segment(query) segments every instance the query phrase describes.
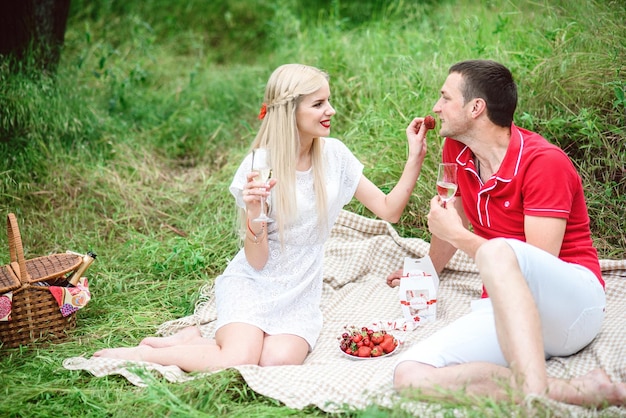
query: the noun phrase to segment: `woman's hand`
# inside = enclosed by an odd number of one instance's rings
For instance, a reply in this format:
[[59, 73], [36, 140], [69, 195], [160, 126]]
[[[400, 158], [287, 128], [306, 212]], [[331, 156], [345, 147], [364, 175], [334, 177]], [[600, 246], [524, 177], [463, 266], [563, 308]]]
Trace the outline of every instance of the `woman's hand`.
[[247, 174], [247, 182], [243, 185], [242, 196], [243, 200], [246, 205], [246, 209], [249, 215], [256, 218], [260, 213], [260, 207], [261, 197], [267, 198], [270, 194], [271, 189], [275, 186], [278, 180], [271, 178], [267, 184], [263, 182], [254, 179], [258, 176], [258, 172], [251, 172]]
[[414, 118], [406, 129], [406, 134], [408, 142], [409, 148], [408, 156], [401, 176], [394, 188], [386, 195], [377, 186], [363, 175], [355, 192], [355, 197], [366, 207], [377, 216], [382, 219], [392, 223], [398, 222], [408, 202], [415, 187], [415, 184], [419, 176], [426, 153], [426, 134], [427, 130], [423, 122], [425, 118]]
[[424, 118], [414, 118], [406, 128], [406, 134], [409, 147], [408, 160], [414, 159], [421, 166], [426, 154], [427, 150], [426, 134], [428, 130], [424, 124]]

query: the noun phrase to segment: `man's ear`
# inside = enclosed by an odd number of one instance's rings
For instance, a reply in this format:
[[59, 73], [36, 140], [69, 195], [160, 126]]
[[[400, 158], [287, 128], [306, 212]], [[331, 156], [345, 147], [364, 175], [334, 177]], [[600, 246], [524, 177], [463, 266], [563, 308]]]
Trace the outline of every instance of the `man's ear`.
[[486, 102], [481, 98], [475, 98], [473, 101], [472, 108], [471, 112], [473, 117], [476, 117], [483, 113], [486, 109]]

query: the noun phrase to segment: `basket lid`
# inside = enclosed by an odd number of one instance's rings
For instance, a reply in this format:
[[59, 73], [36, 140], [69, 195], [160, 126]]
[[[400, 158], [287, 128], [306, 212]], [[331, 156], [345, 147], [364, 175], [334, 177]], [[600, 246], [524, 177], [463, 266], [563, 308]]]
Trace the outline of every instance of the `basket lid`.
[[13, 271], [10, 265], [4, 265], [0, 267], [0, 295], [8, 292], [15, 289], [19, 288], [21, 285], [20, 280], [16, 276]]
[[31, 283], [48, 280], [60, 277], [78, 268], [83, 260], [79, 255], [66, 253], [59, 253], [27, 260], [25, 262], [27, 272], [30, 277], [28, 281]]

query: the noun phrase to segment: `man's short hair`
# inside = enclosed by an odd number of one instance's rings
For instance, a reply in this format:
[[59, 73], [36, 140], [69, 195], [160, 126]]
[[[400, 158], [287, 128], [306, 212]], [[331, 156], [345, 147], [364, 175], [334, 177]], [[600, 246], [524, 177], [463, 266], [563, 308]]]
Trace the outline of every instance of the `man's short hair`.
[[463, 78], [462, 94], [466, 103], [475, 98], [485, 99], [487, 110], [487, 115], [492, 122], [498, 126], [509, 127], [513, 121], [513, 117], [517, 104], [517, 88], [509, 69], [497, 62], [488, 60], [469, 60], [456, 63], [450, 67], [449, 73], [459, 73]]

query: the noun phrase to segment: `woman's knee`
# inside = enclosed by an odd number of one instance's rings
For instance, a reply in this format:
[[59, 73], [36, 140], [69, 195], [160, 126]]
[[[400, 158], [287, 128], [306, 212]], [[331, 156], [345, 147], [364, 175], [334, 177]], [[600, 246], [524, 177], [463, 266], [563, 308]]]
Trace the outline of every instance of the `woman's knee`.
[[263, 332], [256, 327], [240, 323], [232, 323], [223, 326], [216, 331], [215, 340], [220, 349], [227, 367], [241, 365], [259, 365], [261, 355], [263, 348]]
[[295, 356], [294, 353], [279, 352], [277, 353], [271, 353], [263, 354], [259, 362], [259, 366], [266, 367], [273, 366], [296, 365], [300, 365], [304, 362], [304, 357], [299, 356]]
[[259, 362], [259, 365], [264, 367], [271, 366], [296, 365], [301, 365], [306, 357], [307, 353], [298, 353], [291, 351], [285, 351], [281, 350], [276, 352], [265, 352], [263, 353]]
[[259, 350], [251, 346], [249, 349], [244, 348], [240, 349], [222, 349], [224, 356], [225, 362], [224, 366], [229, 367], [244, 365], [260, 365], [260, 354]]
[[308, 353], [309, 349], [308, 343], [302, 338], [294, 336], [268, 336], [265, 339], [259, 363], [260, 366], [298, 365], [302, 364]]

